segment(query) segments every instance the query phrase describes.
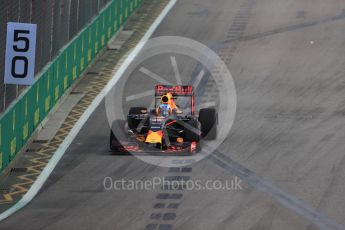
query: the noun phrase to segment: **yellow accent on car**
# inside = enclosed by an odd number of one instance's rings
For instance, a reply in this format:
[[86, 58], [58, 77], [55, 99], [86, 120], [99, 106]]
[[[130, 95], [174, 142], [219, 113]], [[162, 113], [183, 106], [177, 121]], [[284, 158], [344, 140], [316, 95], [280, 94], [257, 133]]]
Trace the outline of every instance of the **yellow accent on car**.
[[177, 138], [177, 142], [182, 143], [183, 143], [184, 139], [182, 138]]
[[149, 132], [148, 136], [147, 134], [146, 141], [144, 142], [149, 143], [162, 143], [162, 138], [161, 131], [156, 132], [150, 131], [152, 132]]

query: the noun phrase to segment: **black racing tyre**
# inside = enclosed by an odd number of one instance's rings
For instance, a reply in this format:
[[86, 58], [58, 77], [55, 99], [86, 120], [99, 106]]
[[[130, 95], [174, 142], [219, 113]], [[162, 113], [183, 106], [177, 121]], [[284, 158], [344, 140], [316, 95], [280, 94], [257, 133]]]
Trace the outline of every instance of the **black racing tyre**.
[[[127, 120], [129, 129], [133, 129], [132, 130], [137, 128], [142, 120], [131, 117], [131, 115], [139, 115], [147, 113], [147, 109], [148, 108], [142, 107], [131, 107], [128, 114], [129, 115]], [[145, 110], [146, 112], [144, 112]]]
[[119, 150], [122, 146], [120, 141], [119, 140], [120, 137], [117, 137], [115, 136], [113, 131], [115, 130], [119, 130], [119, 133], [123, 134], [124, 136], [125, 132], [125, 123], [127, 123], [123, 120], [115, 120], [114, 122], [113, 120], [112, 126], [110, 132], [110, 141], [109, 146], [110, 144], [110, 148], [112, 151], [116, 151]]
[[[199, 130], [200, 132], [199, 126], [199, 122], [197, 120], [193, 119], [192, 119], [184, 123], [188, 124], [187, 125], [187, 127], [184, 127], [184, 138], [186, 142], [192, 142], [194, 141], [199, 142], [200, 138], [200, 135]], [[193, 130], [188, 128], [188, 126], [192, 126], [194, 129]]]
[[205, 109], [200, 109], [198, 119], [201, 124], [201, 129], [203, 138], [206, 140], [212, 140], [216, 139], [217, 135], [217, 129], [218, 115], [216, 109], [212, 108], [203, 108]]

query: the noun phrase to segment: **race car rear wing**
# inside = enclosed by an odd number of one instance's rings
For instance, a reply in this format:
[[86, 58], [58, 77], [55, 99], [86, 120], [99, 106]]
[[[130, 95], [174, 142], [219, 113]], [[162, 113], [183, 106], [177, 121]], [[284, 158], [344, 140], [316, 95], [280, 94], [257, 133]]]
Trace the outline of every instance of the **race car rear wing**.
[[[155, 88], [155, 98], [160, 98], [168, 93], [171, 93], [173, 97], [173, 99], [176, 99], [178, 97], [191, 97], [191, 114], [194, 115], [194, 109], [195, 111], [194, 104], [194, 95], [193, 86], [189, 85], [178, 85], [174, 86], [168, 85], [156, 85]], [[157, 107], [157, 103], [155, 99], [155, 109]]]
[[167, 93], [172, 93], [173, 96], [192, 96], [194, 95], [193, 86], [189, 85], [178, 85], [174, 86], [168, 85], [156, 85], [155, 88], [155, 96], [157, 97], [165, 95]]

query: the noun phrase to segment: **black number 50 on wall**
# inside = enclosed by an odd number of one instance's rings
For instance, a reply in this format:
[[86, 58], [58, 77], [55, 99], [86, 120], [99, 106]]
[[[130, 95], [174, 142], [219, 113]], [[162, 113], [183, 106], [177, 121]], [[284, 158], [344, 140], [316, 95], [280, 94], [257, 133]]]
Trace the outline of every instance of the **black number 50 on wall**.
[[6, 52], [5, 65], [5, 73], [4, 84], [32, 85], [34, 81], [35, 54], [36, 44], [36, 33], [37, 27], [35, 24], [17, 23], [11, 22], [7, 24]]

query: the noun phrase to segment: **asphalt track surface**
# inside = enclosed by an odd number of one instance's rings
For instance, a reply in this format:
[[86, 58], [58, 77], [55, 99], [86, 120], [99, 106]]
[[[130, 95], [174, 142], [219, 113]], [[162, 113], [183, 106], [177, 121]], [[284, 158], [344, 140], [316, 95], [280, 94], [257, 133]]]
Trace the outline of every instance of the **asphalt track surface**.
[[[225, 49], [232, 53], [225, 61], [233, 76], [237, 92], [237, 112], [232, 130], [218, 150], [208, 158], [185, 168], [163, 168], [148, 164], [128, 155], [110, 155], [108, 148], [109, 129], [104, 102], [99, 106], [82, 129], [36, 198], [27, 206], [0, 224], [0, 229], [203, 229], [344, 229], [345, 200], [344, 195], [345, 187], [344, 128], [345, 103], [343, 97], [345, 91], [344, 70], [344, 4], [338, 0], [308, 0], [304, 1], [292, 0], [180, 0], [159, 27], [154, 36], [182, 36], [197, 40], [217, 51]], [[242, 179], [242, 189], [235, 191], [178, 190], [164, 191], [159, 187], [152, 191], [105, 190], [103, 185], [104, 177], [110, 177], [114, 180], [149, 180], [154, 177], [171, 178], [177, 176], [193, 180], [212, 180], [229, 181], [237, 176]], [[146, 66], [162, 76], [171, 76], [171, 63], [162, 61], [153, 60]], [[177, 59], [183, 83], [189, 82], [195, 66], [187, 61]], [[155, 83], [144, 80], [139, 84], [130, 83], [128, 95], [134, 95], [146, 87], [150, 87]], [[205, 93], [213, 89], [203, 82]], [[242, 31], [241, 37], [236, 36], [235, 30]], [[150, 98], [143, 98], [143, 103], [150, 103]], [[244, 22], [238, 27], [235, 20]]]

